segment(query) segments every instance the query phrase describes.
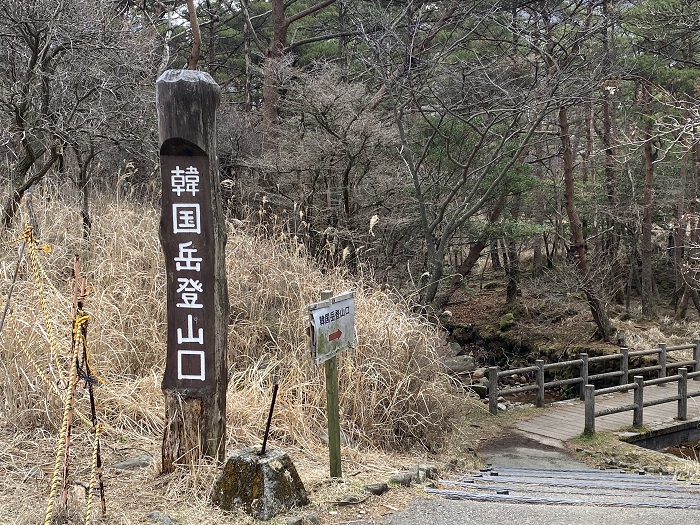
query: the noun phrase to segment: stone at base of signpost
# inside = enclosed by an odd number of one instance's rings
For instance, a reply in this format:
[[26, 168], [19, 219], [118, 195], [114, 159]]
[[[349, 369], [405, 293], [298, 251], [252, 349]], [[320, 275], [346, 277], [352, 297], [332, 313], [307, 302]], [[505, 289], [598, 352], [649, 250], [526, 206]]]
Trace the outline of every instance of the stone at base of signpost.
[[268, 449], [264, 455], [258, 455], [261, 447], [250, 447], [236, 452], [228, 458], [222, 472], [214, 483], [211, 499], [214, 504], [225, 510], [241, 509], [258, 520], [269, 520], [278, 514], [292, 508], [309, 504], [307, 493], [292, 461], [284, 451]]

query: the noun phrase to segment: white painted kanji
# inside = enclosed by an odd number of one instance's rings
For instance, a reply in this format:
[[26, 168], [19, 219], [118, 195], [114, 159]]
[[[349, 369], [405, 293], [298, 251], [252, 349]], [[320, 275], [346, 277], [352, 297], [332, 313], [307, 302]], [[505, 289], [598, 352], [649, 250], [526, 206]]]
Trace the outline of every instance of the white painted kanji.
[[[177, 376], [178, 380], [182, 379], [199, 380], [203, 381], [206, 379], [205, 366], [205, 356], [204, 351], [198, 350], [177, 350], [177, 369], [178, 367]], [[199, 358], [199, 374], [186, 374], [183, 370], [183, 359], [188, 357], [192, 357]]]
[[204, 344], [204, 332], [203, 328], [197, 329], [197, 334], [195, 335], [193, 316], [191, 314], [187, 316], [187, 335], [183, 335], [183, 328], [177, 328], [177, 344], [190, 343], [196, 343], [201, 345]]
[[201, 226], [200, 205], [197, 203], [177, 203], [172, 205], [173, 221], [173, 233], [188, 233], [201, 234]]
[[176, 304], [176, 308], [192, 308], [199, 309], [204, 308], [202, 304], [198, 302], [199, 294], [203, 292], [203, 285], [199, 280], [186, 278], [178, 278], [177, 280], [179, 285], [176, 291], [176, 293], [180, 294], [181, 302]]
[[197, 254], [197, 249], [193, 247], [193, 242], [178, 243], [178, 256], [174, 258], [176, 265], [176, 271], [193, 271], [200, 272], [201, 266], [202, 258], [194, 256]]
[[171, 189], [179, 198], [183, 193], [195, 196], [200, 191], [199, 188], [200, 177], [198, 169], [194, 166], [190, 166], [183, 170], [178, 165], [176, 168], [171, 171]]

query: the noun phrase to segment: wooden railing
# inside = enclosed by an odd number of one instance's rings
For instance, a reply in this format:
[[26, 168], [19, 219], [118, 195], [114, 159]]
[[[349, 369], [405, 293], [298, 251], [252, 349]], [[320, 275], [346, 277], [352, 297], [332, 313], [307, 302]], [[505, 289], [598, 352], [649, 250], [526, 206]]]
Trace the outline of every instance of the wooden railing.
[[[488, 368], [489, 390], [489, 411], [496, 415], [498, 408], [498, 397], [506, 395], [532, 391], [536, 391], [536, 406], [544, 407], [546, 389], [570, 385], [580, 385], [580, 397], [583, 401], [586, 391], [584, 387], [598, 380], [619, 378], [619, 387], [611, 387], [621, 390], [636, 388], [636, 383], [630, 383], [629, 379], [631, 375], [636, 379], [639, 373], [658, 371], [657, 377], [654, 381], [669, 379], [665, 382], [676, 381], [678, 376], [667, 377], [668, 369], [693, 368], [693, 373], [687, 376], [700, 381], [700, 366], [700, 339], [691, 344], [668, 347], [664, 343], [660, 343], [657, 348], [646, 350], [630, 351], [626, 348], [621, 348], [618, 354], [589, 357], [587, 353], [581, 353], [578, 359], [554, 363], [545, 364], [543, 360], [537, 360], [533, 366], [504, 370], [494, 367]], [[502, 389], [498, 388], [499, 379], [515, 375], [534, 374], [534, 382], [526, 385]], [[566, 379], [545, 381], [545, 372], [566, 368], [576, 370], [579, 375]], [[610, 372], [589, 374], [590, 365], [594, 364], [619, 361], [618, 369]], [[667, 363], [668, 353], [683, 350], [693, 350], [693, 360]], [[656, 364], [630, 369], [630, 358], [657, 355]], [[594, 397], [608, 388], [595, 391]]]
[[[629, 411], [633, 411], [633, 427], [643, 427], [643, 408], [652, 406], [677, 401], [677, 420], [682, 421], [687, 420], [688, 398], [700, 396], [700, 392], [689, 394], [687, 384], [688, 379], [700, 380], [700, 371], [689, 373], [687, 368], [680, 367], [677, 375], [664, 377], [645, 381], [643, 376], [634, 376], [634, 383], [627, 385], [622, 385], [596, 390], [594, 385], [588, 384], [584, 387], [585, 420], [584, 427], [584, 433], [595, 433], [595, 418], [597, 417]], [[595, 411], [595, 396], [619, 392], [626, 392], [634, 389], [633, 403], [626, 405]], [[644, 387], [649, 386], [662, 385], [676, 381], [678, 385], [677, 395], [669, 396], [644, 402]]]

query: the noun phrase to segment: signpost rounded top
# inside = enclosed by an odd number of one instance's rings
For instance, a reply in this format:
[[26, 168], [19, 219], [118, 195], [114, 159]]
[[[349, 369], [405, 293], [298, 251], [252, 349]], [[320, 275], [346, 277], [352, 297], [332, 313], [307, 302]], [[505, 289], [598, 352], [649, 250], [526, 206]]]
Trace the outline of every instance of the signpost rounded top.
[[203, 82], [216, 86], [217, 90], [219, 89], [218, 85], [208, 73], [200, 71], [179, 69], [175, 69], [171, 70], [167, 70], [161, 74], [156, 83], [167, 82]]
[[[159, 122], [160, 147], [174, 139], [179, 142], [189, 142], [207, 154], [212, 154], [213, 163], [213, 148], [216, 143], [216, 111], [220, 101], [220, 87], [208, 73], [189, 70], [168, 70], [163, 73], [156, 82], [156, 99]], [[178, 154], [172, 152], [166, 154]]]

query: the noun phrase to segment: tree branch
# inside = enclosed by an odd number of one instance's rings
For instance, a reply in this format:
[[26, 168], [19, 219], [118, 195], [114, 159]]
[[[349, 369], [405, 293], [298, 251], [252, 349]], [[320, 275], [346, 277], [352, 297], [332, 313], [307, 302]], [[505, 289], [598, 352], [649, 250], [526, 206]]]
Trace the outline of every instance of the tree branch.
[[201, 34], [196, 12], [196, 8], [194, 4], [194, 0], [187, 0], [187, 5], [189, 16], [192, 33], [193, 44], [190, 58], [188, 62], [188, 70], [196, 70], [197, 68], [201, 53]]
[[336, 2], [336, 0], [323, 0], [317, 4], [316, 4], [289, 17], [285, 17], [285, 26], [288, 27], [293, 23], [324, 8]]

